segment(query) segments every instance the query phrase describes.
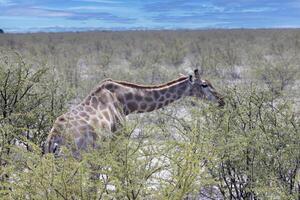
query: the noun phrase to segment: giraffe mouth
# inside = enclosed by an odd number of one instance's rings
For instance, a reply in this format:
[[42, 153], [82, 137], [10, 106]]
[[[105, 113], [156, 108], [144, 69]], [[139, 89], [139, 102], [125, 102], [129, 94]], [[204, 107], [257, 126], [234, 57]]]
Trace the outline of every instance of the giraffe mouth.
[[223, 98], [224, 97], [220, 97], [218, 100], [218, 107], [223, 108], [225, 106], [225, 102]]

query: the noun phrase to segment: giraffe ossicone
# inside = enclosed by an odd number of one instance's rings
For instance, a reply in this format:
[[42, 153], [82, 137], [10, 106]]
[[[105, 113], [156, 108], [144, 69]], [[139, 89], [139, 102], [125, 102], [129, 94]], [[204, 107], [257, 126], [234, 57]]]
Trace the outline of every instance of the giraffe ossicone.
[[105, 132], [112, 134], [117, 130], [124, 120], [125, 116], [131, 113], [139, 113], [150, 112], [161, 108], [168, 105], [173, 102], [187, 96], [193, 96], [202, 99], [206, 99], [217, 103], [222, 107], [224, 103], [222, 96], [217, 92], [209, 81], [201, 79], [197, 68], [193, 75], [183, 76], [169, 82], [159, 85], [152, 85], [148, 86], [135, 84], [127, 82], [108, 79], [101, 82], [81, 103], [74, 107], [66, 113], [60, 116], [56, 119], [47, 139], [45, 147], [45, 152], [57, 153], [60, 146], [66, 144], [68, 139], [72, 141], [77, 152], [82, 149], [86, 149], [90, 146], [96, 148], [97, 140], [102, 137]]

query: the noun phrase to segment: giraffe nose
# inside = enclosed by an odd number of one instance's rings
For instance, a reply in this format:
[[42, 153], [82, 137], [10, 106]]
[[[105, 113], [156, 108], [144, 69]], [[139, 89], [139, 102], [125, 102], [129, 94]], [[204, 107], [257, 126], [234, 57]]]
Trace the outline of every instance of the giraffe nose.
[[218, 107], [223, 108], [225, 106], [225, 102], [223, 98], [219, 98], [218, 101]]

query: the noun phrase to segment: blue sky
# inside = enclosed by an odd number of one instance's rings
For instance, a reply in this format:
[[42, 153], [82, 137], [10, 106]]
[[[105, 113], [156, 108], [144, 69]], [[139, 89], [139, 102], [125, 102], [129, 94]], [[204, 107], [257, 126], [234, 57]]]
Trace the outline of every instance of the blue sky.
[[300, 27], [300, 0], [241, 0], [237, 1], [231, 0], [129, 0], [0, 0], [0, 28], [8, 32], [24, 32], [47, 31], [73, 31], [103, 29], [109, 30], [136, 29], [192, 29], [215, 28], [294, 28]]

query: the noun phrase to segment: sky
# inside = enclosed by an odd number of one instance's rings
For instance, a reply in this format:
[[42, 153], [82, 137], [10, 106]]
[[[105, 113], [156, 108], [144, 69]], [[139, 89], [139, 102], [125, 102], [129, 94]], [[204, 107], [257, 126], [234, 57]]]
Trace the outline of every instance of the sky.
[[176, 29], [200, 29], [223, 28], [300, 28], [300, 0], [241, 0], [237, 1], [233, 0], [0, 0], [0, 28], [7, 32], [36, 32], [43, 31], [47, 32], [60, 31], [113, 30]]

